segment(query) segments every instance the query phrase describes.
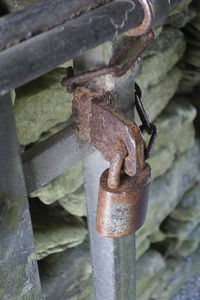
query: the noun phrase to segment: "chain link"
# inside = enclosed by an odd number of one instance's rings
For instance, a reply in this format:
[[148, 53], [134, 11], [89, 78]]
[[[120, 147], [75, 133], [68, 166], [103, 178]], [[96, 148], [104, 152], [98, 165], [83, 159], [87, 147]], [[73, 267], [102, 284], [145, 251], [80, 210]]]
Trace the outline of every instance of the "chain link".
[[150, 123], [148, 117], [141, 100], [142, 96], [142, 92], [138, 84], [136, 82], [135, 85], [135, 106], [140, 119], [142, 123], [143, 124], [139, 126], [141, 131], [146, 131], [148, 135], [151, 135], [149, 142], [147, 147], [145, 147], [145, 160], [146, 160], [150, 157], [158, 134], [158, 130], [156, 126], [156, 125]]

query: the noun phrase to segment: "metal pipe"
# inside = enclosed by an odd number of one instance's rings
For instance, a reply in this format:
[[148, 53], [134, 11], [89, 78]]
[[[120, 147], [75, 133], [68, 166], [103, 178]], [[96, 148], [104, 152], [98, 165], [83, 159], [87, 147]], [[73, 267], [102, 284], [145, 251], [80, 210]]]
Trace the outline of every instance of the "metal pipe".
[[[90, 245], [92, 264], [94, 289], [95, 295], [95, 300], [119, 300], [123, 299], [130, 300], [135, 300], [135, 294], [136, 290], [135, 283], [135, 235], [133, 234], [118, 239], [106, 238], [99, 235], [96, 230], [96, 217], [100, 177], [103, 171], [108, 168], [108, 162], [104, 160], [100, 152], [95, 151], [83, 160], [84, 174], [85, 189], [87, 204], [87, 216], [90, 240]], [[112, 104], [131, 118], [133, 118], [134, 90], [134, 79], [140, 69], [140, 61], [138, 60], [134, 67], [129, 73], [122, 77], [96, 78], [92, 85], [93, 89], [99, 89], [107, 87], [110, 94]], [[75, 71], [79, 71], [84, 67], [87, 71], [89, 68], [94, 69], [100, 64], [104, 65], [107, 60], [114, 54], [115, 49], [123, 47], [125, 41], [123, 37], [106, 45], [103, 45], [86, 53], [74, 61]]]
[[52, 1], [50, 0], [46, 0], [38, 3], [34, 5], [30, 6], [25, 9], [12, 13], [0, 19], [0, 31], [1, 35], [0, 42], [0, 50], [4, 49], [25, 40], [29, 39], [34, 36], [51, 29], [55, 27], [80, 15], [85, 12], [112, 1], [113, 0], [56, 0]]
[[23, 153], [22, 158], [24, 171], [27, 187], [28, 192], [30, 193], [49, 183], [49, 182], [80, 161], [92, 152], [92, 148], [89, 144], [81, 142], [79, 139], [77, 130], [75, 125], [71, 125], [44, 141], [36, 145], [29, 150]]
[[20, 152], [12, 107], [12, 102], [9, 95], [0, 98], [0, 135], [1, 139], [0, 146], [0, 209], [0, 272], [1, 276], [0, 285], [0, 299], [30, 299], [41, 300], [41, 290], [34, 243], [26, 189], [22, 167]]
[[2, 95], [13, 89], [18, 87], [28, 82], [53, 69], [59, 65], [71, 59], [79, 56], [86, 51], [95, 47], [122, 34], [131, 28], [137, 26], [142, 22], [143, 16], [143, 10], [136, 0], [122, 0], [120, 1], [114, 1], [97, 9], [91, 11], [84, 14], [79, 17], [38, 35], [26, 41], [0, 52], [0, 94]]
[[[119, 0], [110, 3], [86, 13], [70, 21], [68, 21], [46, 32], [44, 32], [27, 40], [0, 52], [0, 96], [32, 80], [53, 69], [59, 65], [73, 58], [80, 56], [82, 53], [118, 36], [132, 28], [136, 27], [142, 23], [144, 13], [142, 8], [137, 0]], [[169, 6], [168, 0], [150, 0], [154, 18], [154, 24], [161, 22], [167, 17]], [[10, 28], [11, 21], [7, 23], [7, 28]], [[177, 6], [178, 1], [170, 3]], [[3, 37], [3, 33], [0, 30], [0, 33]], [[30, 19], [34, 23], [36, 20]], [[22, 23], [19, 24], [23, 27]], [[12, 15], [9, 17], [12, 19]]]

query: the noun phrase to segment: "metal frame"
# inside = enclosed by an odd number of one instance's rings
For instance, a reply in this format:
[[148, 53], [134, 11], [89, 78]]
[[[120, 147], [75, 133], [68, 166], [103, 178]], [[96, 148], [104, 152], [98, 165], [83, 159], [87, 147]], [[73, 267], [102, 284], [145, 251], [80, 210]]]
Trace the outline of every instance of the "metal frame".
[[[33, 237], [27, 199], [26, 189], [20, 156], [19, 148], [9, 92], [14, 89], [53, 69], [60, 64], [79, 56], [88, 50], [119, 36], [130, 29], [139, 26], [143, 19], [143, 9], [137, 0], [118, 0], [112, 1], [100, 0], [96, 1], [92, 11], [93, 0], [58, 0], [52, 1], [46, 0], [38, 4], [19, 12], [8, 15], [0, 19], [0, 31], [2, 35], [0, 49], [4, 49], [0, 53], [0, 135], [1, 139], [0, 148], [1, 167], [0, 176], [0, 204], [1, 208], [0, 217], [1, 221], [0, 226], [1, 240], [0, 267], [1, 275], [0, 286], [4, 291], [1, 299], [10, 299], [14, 296], [21, 299], [29, 296], [33, 299], [41, 299], [41, 295], [38, 271], [33, 242]], [[80, 160], [84, 159], [84, 171], [92, 254], [94, 282], [97, 300], [103, 299], [114, 300], [135, 298], [135, 242], [134, 235], [118, 239], [105, 239], [97, 235], [94, 224], [97, 196], [97, 188], [99, 176], [102, 171], [107, 165], [98, 152], [94, 152], [90, 145], [81, 142], [78, 137], [75, 125], [72, 125], [22, 154], [27, 190], [31, 192], [43, 186]], [[154, 24], [162, 22], [167, 15], [169, 9], [179, 4], [182, 0], [151, 0], [150, 2], [154, 16]], [[16, 281], [15, 267], [20, 267], [21, 273], [20, 281]], [[2, 274], [5, 275], [6, 287], [2, 285]], [[124, 105], [118, 103], [120, 107], [124, 112]], [[34, 18], [37, 11], [37, 20]]]
[[24, 297], [35, 300], [41, 299], [41, 294], [40, 283], [34, 244], [32, 228], [28, 204], [28, 200], [22, 166], [13, 112], [12, 109], [12, 102], [10, 96], [8, 95], [0, 98], [0, 140], [1, 138], [0, 149], [1, 166], [0, 173], [0, 260], [0, 299], [25, 299]]

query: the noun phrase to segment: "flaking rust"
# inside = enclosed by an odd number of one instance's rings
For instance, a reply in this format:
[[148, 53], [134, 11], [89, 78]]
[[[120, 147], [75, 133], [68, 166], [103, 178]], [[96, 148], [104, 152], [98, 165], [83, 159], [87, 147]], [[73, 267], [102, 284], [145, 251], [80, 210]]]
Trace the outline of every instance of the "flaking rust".
[[133, 233], [143, 225], [146, 215], [149, 187], [151, 180], [151, 170], [149, 165], [145, 161], [145, 144], [139, 128], [134, 121], [127, 119], [124, 114], [110, 105], [108, 95], [93, 91], [84, 87], [78, 87], [74, 89], [73, 112], [78, 125], [80, 138], [91, 143], [95, 148], [101, 152], [104, 158], [110, 162], [110, 168], [105, 171], [100, 178], [99, 197], [98, 203], [96, 229], [103, 236], [113, 238], [121, 237]]
[[128, 119], [118, 110], [110, 105], [108, 98], [105, 94], [94, 92], [84, 87], [79, 87], [74, 90], [73, 113], [76, 118], [77, 124], [79, 129], [80, 139], [90, 142], [96, 149], [100, 151], [105, 159], [110, 162], [116, 154], [116, 142], [119, 140], [123, 142], [127, 150], [127, 155], [124, 160], [123, 169], [130, 176], [134, 176], [138, 170], [144, 167], [144, 142], [139, 128], [134, 121]]
[[79, 136], [81, 140], [86, 141], [91, 143], [91, 138], [90, 133], [91, 129], [90, 126], [90, 122], [92, 115], [92, 100], [97, 97], [101, 97], [103, 93], [97, 93], [99, 92], [92, 91], [84, 87], [76, 87], [73, 94], [74, 95], [72, 105], [72, 111], [74, 116], [75, 116], [79, 131]]

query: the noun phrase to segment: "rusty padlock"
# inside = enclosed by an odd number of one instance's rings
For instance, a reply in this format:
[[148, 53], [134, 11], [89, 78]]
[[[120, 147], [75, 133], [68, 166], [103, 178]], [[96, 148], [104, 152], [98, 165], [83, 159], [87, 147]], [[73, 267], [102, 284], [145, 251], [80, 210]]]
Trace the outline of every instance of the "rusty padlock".
[[100, 179], [99, 193], [96, 224], [96, 229], [99, 234], [105, 237], [115, 238], [128, 235], [139, 229], [143, 224], [145, 220], [148, 201], [149, 188], [151, 181], [151, 167], [145, 162], [143, 167], [132, 177], [127, 175], [122, 169], [123, 160], [127, 154], [127, 151], [121, 141], [121, 147], [118, 146], [115, 156], [111, 162], [110, 168], [104, 171]]

